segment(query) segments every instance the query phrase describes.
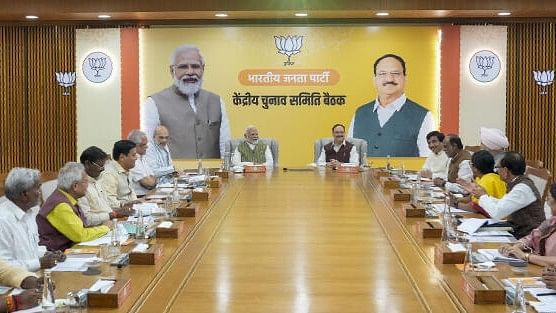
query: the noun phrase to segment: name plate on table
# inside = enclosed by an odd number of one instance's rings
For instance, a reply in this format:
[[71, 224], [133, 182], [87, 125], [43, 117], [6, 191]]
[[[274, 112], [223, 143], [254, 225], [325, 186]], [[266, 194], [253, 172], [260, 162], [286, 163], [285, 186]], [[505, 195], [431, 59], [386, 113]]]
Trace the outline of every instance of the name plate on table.
[[192, 201], [208, 201], [209, 197], [209, 191], [203, 188], [199, 188], [201, 189], [194, 189], [192, 192]]
[[494, 275], [478, 275], [470, 273], [463, 273], [464, 281], [464, 291], [471, 299], [474, 304], [505, 304], [506, 299], [504, 286], [502, 284]]
[[391, 173], [387, 170], [383, 168], [373, 169], [373, 175], [378, 178], [383, 177], [387, 177], [391, 176]]
[[88, 307], [109, 308], [116, 308], [120, 307], [123, 302], [127, 299], [131, 292], [131, 278], [121, 279], [116, 280], [114, 284], [105, 294], [100, 291], [95, 291], [93, 292], [89, 290], [88, 295]]
[[185, 229], [185, 225], [184, 222], [180, 221], [168, 222], [170, 221], [166, 221], [159, 224], [156, 229], [156, 236], [159, 238], [177, 238], [183, 233]]
[[230, 175], [230, 172], [228, 171], [223, 170], [219, 170], [215, 172], [215, 175], [223, 179], [228, 179]]
[[396, 178], [392, 177], [380, 177], [381, 185], [382, 183], [383, 188], [388, 189], [400, 188], [400, 180]]
[[391, 190], [391, 194], [395, 202], [396, 201], [410, 201], [411, 193], [409, 190], [403, 189], [393, 189], [395, 190]]
[[158, 260], [162, 257], [163, 253], [163, 244], [150, 244], [146, 250], [142, 251], [135, 251], [135, 249], [129, 252], [129, 256], [130, 264], [141, 265], [152, 265], [156, 264]]
[[244, 172], [247, 173], [262, 173], [266, 172], [266, 167], [264, 164], [260, 164], [258, 165], [245, 165], [244, 168]]
[[419, 233], [421, 234], [422, 238], [441, 238], [442, 236], [443, 227], [442, 224], [436, 221], [431, 221], [433, 222], [418, 222], [417, 227]]
[[176, 216], [179, 217], [195, 217], [198, 209], [200, 207], [196, 204], [190, 203], [185, 203], [176, 208]]
[[414, 204], [410, 203], [408, 204], [404, 204], [403, 207], [405, 214], [406, 217], [417, 217], [422, 218], [426, 216], [426, 211], [424, 207], [420, 204]]
[[345, 173], [358, 174], [359, 172], [359, 166], [348, 165], [344, 164], [340, 164], [336, 169], [337, 172], [340, 173]]
[[435, 245], [434, 253], [435, 255], [435, 264], [462, 264], [464, 263], [466, 252], [464, 247], [464, 251], [452, 251], [447, 245], [447, 243], [440, 242]]
[[220, 177], [216, 176], [210, 176], [208, 182], [208, 187], [211, 188], [220, 188], [221, 184], [221, 180]]

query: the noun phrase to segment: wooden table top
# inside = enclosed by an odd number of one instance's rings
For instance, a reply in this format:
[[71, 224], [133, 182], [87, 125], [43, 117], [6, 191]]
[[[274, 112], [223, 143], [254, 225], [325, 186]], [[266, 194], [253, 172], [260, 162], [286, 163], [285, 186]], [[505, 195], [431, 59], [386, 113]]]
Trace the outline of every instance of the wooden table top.
[[[297, 171], [235, 175], [212, 193], [210, 202], [200, 203], [202, 213], [195, 218], [184, 218], [189, 228], [187, 234], [178, 239], [156, 239], [164, 245], [164, 258], [157, 266], [132, 265], [119, 269], [107, 266], [103, 268], [102, 276], [132, 277], [132, 293], [120, 309], [89, 309], [88, 312], [362, 312], [509, 312], [511, 308], [504, 305], [473, 305], [463, 292], [461, 273], [452, 265], [435, 266], [433, 260], [433, 246], [439, 240], [418, 238], [414, 231], [416, 222], [423, 219], [407, 219], [400, 213], [401, 205], [393, 202], [369, 172], [358, 174], [341, 174], [326, 170], [308, 172]], [[63, 297], [68, 291], [89, 287], [98, 277], [76, 273], [54, 273], [57, 297]], [[538, 274], [541, 268], [529, 266], [530, 274]], [[498, 275], [508, 275], [508, 269], [502, 268]]]

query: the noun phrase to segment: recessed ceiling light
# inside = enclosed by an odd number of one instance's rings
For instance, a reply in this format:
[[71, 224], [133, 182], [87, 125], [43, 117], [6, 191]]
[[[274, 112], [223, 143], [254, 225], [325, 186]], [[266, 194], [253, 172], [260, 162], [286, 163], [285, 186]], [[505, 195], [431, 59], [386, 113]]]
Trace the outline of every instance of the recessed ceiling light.
[[26, 15], [25, 18], [28, 19], [32, 19], [30, 20], [34, 19], [38, 19], [39, 17], [35, 15]]
[[215, 16], [218, 17], [228, 17], [228, 14], [224, 13], [216, 13]]
[[378, 12], [374, 15], [379, 16], [389, 16], [389, 13], [387, 12]]
[[500, 16], [510, 16], [511, 14], [511, 12], [498, 12], [497, 15]]
[[295, 16], [298, 17], [306, 17], [309, 15], [306, 13], [295, 13]]
[[97, 16], [97, 17], [101, 19], [108, 19], [112, 17], [110, 15], [102, 14]]

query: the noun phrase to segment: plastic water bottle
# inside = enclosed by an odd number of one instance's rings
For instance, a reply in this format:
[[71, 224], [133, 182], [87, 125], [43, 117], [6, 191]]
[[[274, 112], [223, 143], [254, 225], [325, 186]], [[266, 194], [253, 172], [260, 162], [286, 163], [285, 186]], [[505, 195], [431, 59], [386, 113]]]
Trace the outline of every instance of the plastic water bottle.
[[202, 172], [203, 167], [202, 160], [203, 159], [198, 159], [198, 167], [197, 165], [198, 174], [201, 174]]
[[516, 284], [515, 288], [514, 301], [514, 305], [512, 313], [526, 313], [526, 304], [523, 286], [522, 280], [520, 279], [519, 279]]
[[390, 155], [387, 155], [386, 158], [386, 170], [390, 171], [392, 168], [390, 161]]
[[471, 243], [467, 243], [466, 246], [466, 253], [464, 263], [464, 272], [473, 272], [475, 271], [474, 267], [472, 249], [472, 245]]
[[54, 284], [51, 275], [51, 269], [44, 269], [44, 282], [42, 295], [41, 306], [42, 312], [51, 313], [55, 313], [56, 309], [54, 293]]
[[143, 213], [142, 210], [138, 210], [138, 216], [136, 226], [135, 240], [143, 240], [146, 238], [144, 221], [143, 217]]
[[114, 218], [112, 221], [111, 244], [110, 242], [110, 255], [111, 257], [115, 257], [120, 254], [120, 240], [118, 232], [118, 220]]

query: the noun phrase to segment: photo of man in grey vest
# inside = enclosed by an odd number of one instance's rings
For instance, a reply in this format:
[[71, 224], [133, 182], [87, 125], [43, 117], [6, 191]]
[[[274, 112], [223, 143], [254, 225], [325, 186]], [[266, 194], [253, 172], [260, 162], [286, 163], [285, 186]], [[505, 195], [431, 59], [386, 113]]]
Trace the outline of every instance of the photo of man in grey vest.
[[416, 156], [427, 157], [430, 152], [427, 145], [426, 135], [437, 128], [429, 110], [407, 98], [404, 92], [406, 77], [406, 63], [400, 56], [392, 54], [386, 54], [377, 59], [374, 64], [374, 82], [377, 89], [377, 99], [361, 106], [357, 109], [351, 123], [348, 133], [348, 137], [365, 139], [368, 143], [368, 156], [375, 157], [412, 157]]
[[225, 142], [231, 138], [229, 123], [224, 104], [220, 96], [200, 88], [202, 86], [205, 63], [199, 48], [192, 45], [183, 45], [176, 48], [172, 54], [169, 68], [174, 84], [167, 88], [148, 97], [141, 107], [141, 128], [152, 139], [155, 128], [161, 125], [165, 126], [171, 135], [168, 146], [174, 158], [191, 158], [195, 159], [218, 158], [223, 154]]

